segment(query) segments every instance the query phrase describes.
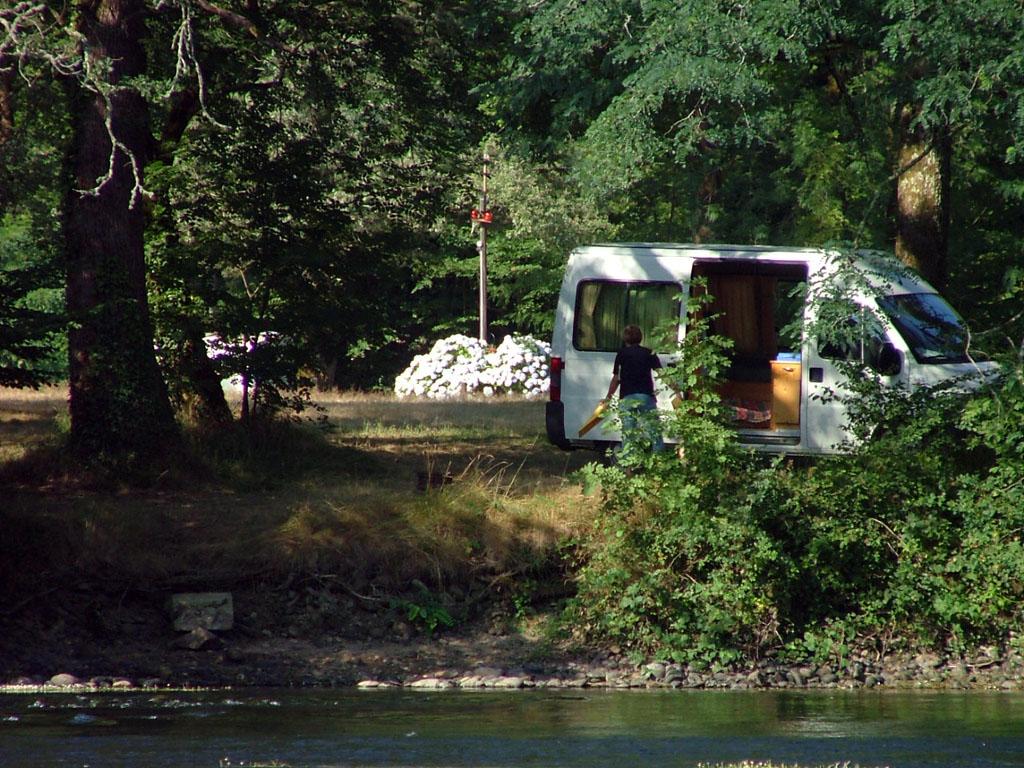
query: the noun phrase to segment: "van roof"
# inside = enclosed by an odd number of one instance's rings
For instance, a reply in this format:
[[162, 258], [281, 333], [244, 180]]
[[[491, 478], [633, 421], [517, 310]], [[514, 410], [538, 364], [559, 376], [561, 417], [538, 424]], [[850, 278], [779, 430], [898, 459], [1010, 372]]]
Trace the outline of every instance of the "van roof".
[[676, 243], [658, 242], [624, 242], [622, 243], [597, 243], [581, 247], [580, 250], [606, 248], [629, 250], [692, 250], [722, 252], [740, 252], [744, 253], [755, 252], [778, 253], [824, 253], [825, 249], [820, 248], [787, 246], [759, 245]]
[[[830, 263], [833, 257], [841, 255], [842, 250], [817, 247], [797, 247], [787, 246], [641, 242], [601, 243], [579, 247], [573, 252], [582, 256], [601, 259], [602, 252], [611, 255], [628, 253], [631, 259], [655, 259], [677, 252], [681, 257], [684, 253], [705, 254], [724, 260], [757, 258], [762, 255], [768, 260], [786, 260], [786, 256], [804, 257], [809, 265], [822, 265]], [[873, 249], [856, 249], [853, 254], [865, 276], [879, 288], [887, 286], [888, 290], [901, 293], [905, 292], [934, 291], [920, 276], [898, 261], [892, 253]]]

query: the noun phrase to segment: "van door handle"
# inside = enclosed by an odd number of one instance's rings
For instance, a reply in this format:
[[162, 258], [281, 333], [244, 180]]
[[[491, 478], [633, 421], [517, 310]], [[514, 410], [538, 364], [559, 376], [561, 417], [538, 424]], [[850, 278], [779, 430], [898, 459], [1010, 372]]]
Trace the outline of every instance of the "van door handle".
[[824, 378], [824, 371], [822, 367], [810, 367], [809, 372], [809, 381], [816, 383], [822, 383]]

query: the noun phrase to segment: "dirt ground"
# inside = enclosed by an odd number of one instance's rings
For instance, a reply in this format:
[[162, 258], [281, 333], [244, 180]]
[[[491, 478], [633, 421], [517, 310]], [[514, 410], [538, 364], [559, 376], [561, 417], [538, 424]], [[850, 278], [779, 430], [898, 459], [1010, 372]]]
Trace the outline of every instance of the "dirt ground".
[[60, 673], [104, 685], [123, 678], [137, 685], [178, 687], [199, 686], [351, 686], [365, 680], [405, 683], [417, 678], [465, 675], [480, 669], [496, 670], [490, 674], [553, 675], [582, 659], [566, 645], [544, 637], [537, 628], [542, 618], [516, 620], [498, 610], [432, 634], [411, 624], [392, 608], [363, 608], [356, 600], [338, 600], [329, 616], [296, 599], [296, 590], [265, 585], [246, 591], [233, 592], [236, 621], [232, 630], [214, 633], [205, 646], [194, 650], [179, 646], [188, 635], [174, 632], [164, 595], [137, 593], [116, 595], [99, 591], [92, 584], [47, 587], [30, 603], [8, 608], [0, 644], [0, 684], [43, 684]]
[[[484, 463], [506, 473], [502, 493], [528, 495], [563, 490], [572, 472], [592, 457], [561, 453], [545, 443], [542, 404], [521, 402], [443, 404], [430, 402], [396, 404], [392, 398], [346, 396], [322, 403], [333, 429], [327, 439], [339, 456], [314, 478], [304, 477], [270, 493], [196, 492], [185, 489], [123, 494], [81, 492], [60, 487], [0, 488], [0, 503], [19, 508], [20, 521], [44, 514], [51, 520], [92, 515], [110, 528], [88, 527], [95, 539], [76, 544], [88, 557], [89, 567], [53, 571], [41, 562], [33, 574], [38, 536], [26, 541], [8, 527], [2, 544], [22, 551], [5, 559], [9, 571], [16, 566], [18, 588], [0, 596], [0, 685], [21, 682], [43, 683], [59, 673], [108, 682], [120, 678], [153, 685], [244, 685], [249, 686], [352, 685], [366, 679], [401, 681], [441, 672], [468, 672], [478, 668], [540, 674], [572, 662], [573, 654], [540, 631], [541, 619], [480, 584], [476, 603], [466, 594], [468, 608], [455, 626], [430, 633], [421, 621], [411, 621], [384, 596], [362, 595], [341, 583], [291, 580], [278, 563], [272, 573], [218, 572], [214, 562], [187, 563], [186, 578], [146, 580], [145, 547], [119, 551], [119, 536], [146, 537], [154, 530], [111, 525], [111, 521], [149, 520], [163, 526], [165, 552], [176, 546], [191, 557], [203, 558], [212, 539], [221, 543], [218, 552], [229, 551], [227, 527], [237, 521], [240, 508], [253, 517], [281, 507], [331, 509], [354, 488], [351, 471], [343, 466], [349, 455], [368, 457], [365, 482], [398, 498], [417, 495], [416, 483], [425, 470], [455, 471]], [[0, 390], [0, 461], [15, 459], [53, 435], [64, 407], [64, 393], [58, 390], [29, 393]], [[235, 625], [196, 650], [181, 648], [166, 605], [172, 592], [231, 591], [234, 601]]]

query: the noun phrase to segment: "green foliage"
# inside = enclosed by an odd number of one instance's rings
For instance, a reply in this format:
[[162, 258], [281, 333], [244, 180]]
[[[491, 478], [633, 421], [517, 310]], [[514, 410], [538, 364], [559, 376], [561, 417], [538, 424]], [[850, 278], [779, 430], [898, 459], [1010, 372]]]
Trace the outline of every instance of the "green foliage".
[[[887, 247], [895, 237], [896, 115], [911, 107], [915, 130], [952, 142], [950, 268], [958, 304], [981, 332], [974, 342], [989, 351], [1024, 334], [1019, 227], [1024, 195], [1020, 169], [1024, 123], [1024, 19], [1015, 0], [982, 0], [972, 3], [896, 0], [813, 5], [781, 0], [739, 5], [707, 1], [601, 2], [502, 0], [482, 6], [444, 2], [267, 2], [236, 9], [230, 21], [190, 2], [135, 3], [144, 13], [147, 70], [127, 83], [150, 103], [154, 154], [145, 170], [149, 288], [165, 377], [182, 398], [194, 387], [184, 364], [199, 337], [212, 333], [240, 343], [238, 360], [218, 363], [259, 381], [257, 408], [282, 406], [282, 393], [311, 381], [363, 387], [385, 383], [440, 330], [466, 332], [475, 321], [477, 257], [466, 215], [478, 198], [480, 149], [492, 153], [491, 204], [497, 219], [489, 232], [491, 321], [495, 332], [548, 333], [565, 256], [575, 244], [602, 239], [820, 244], [833, 239]], [[0, 248], [4, 262], [4, 364], [21, 379], [64, 367], [65, 349], [25, 313], [56, 310], [62, 200], [67, 200], [69, 177], [63, 170], [75, 110], [49, 63], [73, 68], [82, 61], [74, 26], [81, 8], [60, 19], [40, 5], [41, 24], [22, 28], [18, 75], [2, 78], [15, 121], [0, 137]], [[12, 252], [39, 266], [16, 280], [7, 269]], [[279, 343], [251, 355], [245, 341], [274, 333]]]
[[417, 596], [412, 599], [392, 599], [391, 607], [400, 611], [413, 626], [420, 627], [430, 635], [443, 628], [451, 628], [455, 626], [456, 621], [437, 595], [432, 592], [421, 582], [415, 579], [413, 585], [417, 591]]
[[[601, 515], [579, 548], [578, 594], [569, 613], [570, 625], [582, 636], [618, 642], [639, 652], [695, 662], [726, 664], [773, 650], [790, 657], [841, 660], [857, 645], [883, 650], [896, 643], [961, 651], [979, 644], [999, 644], [1024, 628], [1024, 397], [1020, 359], [1005, 367], [1002, 378], [970, 393], [944, 386], [908, 391], [883, 385], [871, 372], [850, 367], [847, 411], [857, 440], [844, 455], [805, 465], [743, 453], [719, 417], [713, 380], [723, 355], [712, 339], [695, 334], [670, 373], [689, 395], [662, 426], [681, 450], [627, 455], [617, 466], [588, 465], [581, 474], [585, 486], [600, 489]], [[836, 309], [836, 319], [850, 316]]]
[[[45, 85], [33, 90], [17, 88], [3, 89], [6, 81], [0, 76], [0, 99], [18, 119], [8, 127], [0, 114], [0, 386], [33, 386], [67, 375], [67, 345], [62, 333], [64, 326], [62, 267], [56, 240], [59, 223], [54, 215], [58, 198], [53, 187], [60, 174], [60, 161], [69, 126], [52, 112], [53, 104], [61, 104], [62, 96], [56, 85]], [[26, 62], [27, 74], [34, 71], [32, 65]], [[10, 77], [9, 83], [12, 87], [17, 79]]]
[[[550, 334], [558, 291], [569, 252], [579, 244], [613, 238], [616, 230], [595, 204], [590, 190], [571, 176], [561, 164], [534, 162], [503, 146], [495, 137], [487, 137], [481, 145], [491, 158], [489, 186], [489, 208], [495, 215], [495, 224], [488, 229], [488, 302], [495, 327], [522, 333]], [[437, 330], [464, 330], [477, 317], [476, 286], [480, 258], [474, 246], [477, 237], [468, 228], [468, 211], [476, 206], [480, 183], [479, 168], [472, 168], [453, 191], [455, 220], [441, 225], [442, 257], [423, 259], [418, 291], [427, 293], [453, 280], [472, 288], [463, 305], [437, 326]]]
[[0, 216], [0, 386], [36, 386], [54, 379], [66, 371], [66, 346], [60, 343], [59, 334], [62, 329], [62, 296], [59, 290], [59, 276], [55, 274], [54, 264], [39, 253], [29, 236], [26, 216]]
[[[461, 71], [465, 54], [452, 46], [457, 31], [444, 3], [427, 3], [413, 13], [401, 3], [348, 4], [340, 15], [337, 5], [272, 3], [263, 8], [260, 23], [288, 42], [291, 54], [278, 62], [279, 49], [223, 36], [212, 27], [204, 29], [206, 45], [226, 58], [217, 78], [235, 86], [210, 107], [214, 120], [197, 121], [174, 149], [173, 162], [150, 168], [161, 195], [149, 241], [155, 309], [168, 372], [179, 380], [178, 364], [196, 335], [216, 334], [241, 350], [217, 359], [222, 374], [244, 372], [258, 384], [256, 408], [274, 408], [284, 391], [307, 385], [313, 372], [321, 383], [374, 385], [386, 378], [388, 365], [402, 357], [401, 342], [421, 324], [421, 307], [408, 301], [419, 251], [430, 245], [430, 229], [443, 204], [445, 181], [462, 171], [456, 146], [471, 126], [460, 99], [468, 86]], [[252, 341], [265, 334], [275, 339], [254, 355]], [[279, 73], [262, 88], [245, 85], [264, 78], [268, 69]]]
[[567, 0], [528, 6], [516, 29], [517, 51], [509, 57], [508, 73], [489, 86], [506, 127], [503, 138], [561, 165], [587, 190], [624, 240], [816, 244], [843, 239], [865, 246], [890, 247], [896, 231], [893, 202], [900, 137], [892, 120], [908, 107], [915, 116], [913, 130], [930, 137], [949, 137], [953, 163], [944, 196], [952, 205], [949, 258], [954, 285], [970, 287], [959, 308], [971, 311], [975, 328], [1020, 327], [1016, 313], [991, 290], [1002, 281], [1019, 284], [1012, 276], [1022, 240], [1005, 227], [1021, 213], [1020, 154], [1024, 20], [1013, 0], [989, 0], [975, 4], [900, 1], [811, 5], [778, 0], [739, 6], [706, 1], [582, 4]]

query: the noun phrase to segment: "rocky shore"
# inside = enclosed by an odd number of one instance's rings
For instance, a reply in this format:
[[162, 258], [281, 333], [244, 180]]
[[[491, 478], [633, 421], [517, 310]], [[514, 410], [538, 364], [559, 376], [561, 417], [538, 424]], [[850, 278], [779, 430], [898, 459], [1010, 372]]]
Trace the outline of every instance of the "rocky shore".
[[454, 689], [946, 689], [1024, 690], [1024, 657], [1015, 643], [983, 649], [967, 657], [929, 653], [889, 653], [861, 650], [827, 662], [770, 657], [723, 669], [653, 660], [637, 662], [615, 646], [597, 650], [559, 642], [510, 620], [511, 612], [496, 606], [485, 617], [433, 635], [382, 609], [362, 608], [353, 602], [300, 601], [298, 591], [236, 593], [195, 594], [190, 613], [168, 612], [165, 601], [99, 600], [93, 592], [87, 602], [70, 593], [48, 604], [47, 612], [23, 612], [0, 638], [0, 691], [130, 690], [201, 687], [296, 687]]
[[1018, 655], [1010, 660], [986, 657], [968, 662], [923, 654], [910, 658], [890, 658], [881, 663], [857, 660], [842, 665], [809, 663], [793, 664], [764, 661], [743, 669], [713, 671], [682, 664], [653, 661], [638, 665], [614, 662], [572, 664], [555, 674], [531, 674], [528, 670], [478, 669], [468, 671], [446, 670], [408, 680], [364, 680], [357, 685], [361, 688], [396, 687], [435, 689], [603, 688], [618, 689], [648, 688], [687, 689], [730, 689], [871, 688], [875, 687], [1024, 690], [1024, 661]]
[[[251, 646], [243, 649], [197, 652], [186, 666], [168, 657], [159, 677], [133, 677], [127, 675], [79, 677], [72, 672], [59, 672], [50, 677], [17, 676], [0, 683], [0, 692], [132, 690], [189, 687], [290, 687], [299, 686], [374, 689], [400, 688], [433, 690], [594, 689], [884, 689], [1024, 690], [1024, 658], [1018, 653], [1006, 654], [986, 653], [967, 659], [928, 654], [892, 655], [876, 661], [859, 655], [841, 663], [788, 663], [767, 659], [735, 669], [717, 670], [661, 661], [634, 664], [622, 656], [604, 652], [587, 660], [531, 661], [500, 664], [492, 655], [497, 644], [519, 645], [514, 638], [490, 638], [475, 650], [473, 640], [464, 638], [460, 645], [465, 655], [486, 658], [487, 664], [467, 665], [449, 657], [447, 665], [438, 666], [445, 656], [408, 644], [392, 657], [386, 656], [392, 649], [366, 644], [361, 653], [318, 646], [291, 646], [285, 663], [271, 661], [272, 651]], [[450, 652], [450, 643], [440, 645]]]

